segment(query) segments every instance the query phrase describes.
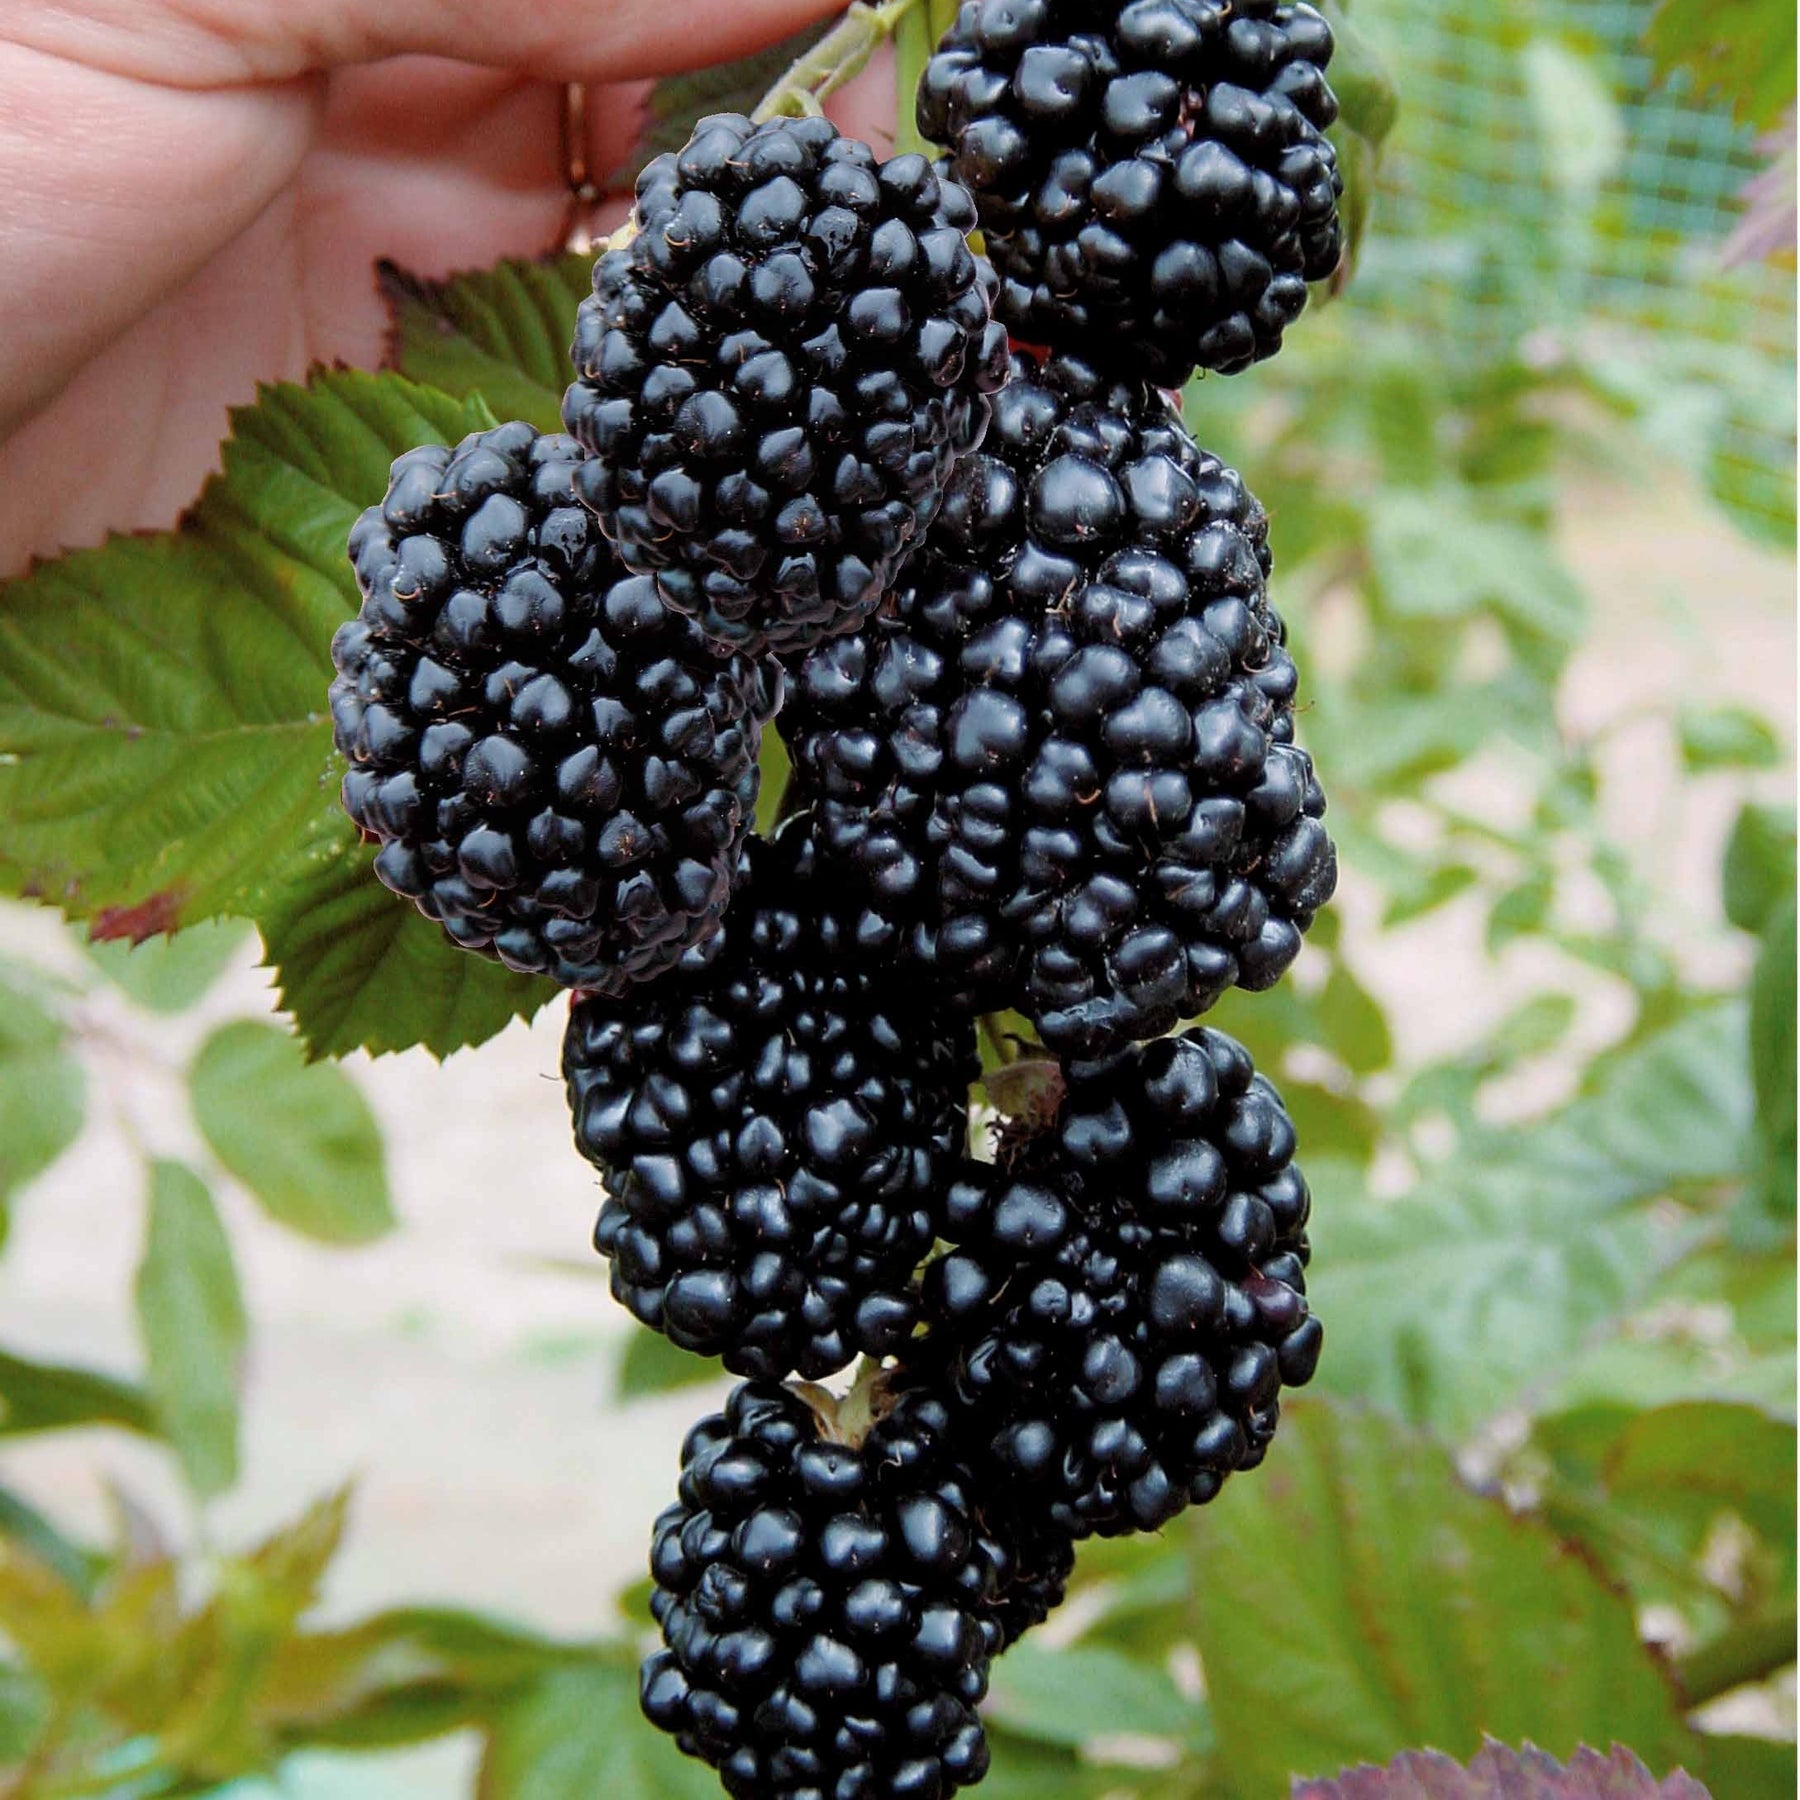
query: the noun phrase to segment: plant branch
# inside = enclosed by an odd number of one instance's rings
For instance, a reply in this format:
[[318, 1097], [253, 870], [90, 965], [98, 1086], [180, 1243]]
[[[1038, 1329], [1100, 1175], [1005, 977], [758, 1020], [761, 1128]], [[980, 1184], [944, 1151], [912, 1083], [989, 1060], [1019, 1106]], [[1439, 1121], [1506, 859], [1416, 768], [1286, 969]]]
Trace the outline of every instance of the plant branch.
[[760, 101], [752, 117], [759, 122], [781, 116], [804, 116], [818, 113], [821, 101], [847, 83], [866, 66], [876, 50], [895, 34], [904, 19], [922, 4], [924, 0], [853, 0], [840, 22], [812, 48], [800, 57]]
[[1796, 1610], [1791, 1606], [1783, 1612], [1749, 1622], [1677, 1660], [1674, 1675], [1691, 1706], [1699, 1706], [1744, 1685], [1767, 1680], [1796, 1661]]

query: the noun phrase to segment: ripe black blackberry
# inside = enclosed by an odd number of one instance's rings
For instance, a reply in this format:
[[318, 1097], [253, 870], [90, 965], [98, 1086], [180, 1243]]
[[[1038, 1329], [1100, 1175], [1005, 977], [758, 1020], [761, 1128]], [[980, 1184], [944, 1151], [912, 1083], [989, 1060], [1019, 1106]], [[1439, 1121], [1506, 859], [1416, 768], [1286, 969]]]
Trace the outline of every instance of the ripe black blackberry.
[[757, 1382], [735, 1389], [723, 1412], [697, 1424], [685, 1444], [678, 1502], [658, 1520], [652, 1546], [653, 1608], [666, 1646], [643, 1664], [641, 1691], [645, 1713], [687, 1751], [718, 1768], [727, 1793], [754, 1800], [940, 1800], [986, 1773], [989, 1753], [976, 1707], [986, 1690], [989, 1661], [1006, 1640], [1001, 1615], [1016, 1564], [985, 1516], [990, 1499], [971, 1484], [948, 1441], [949, 1413], [931, 1393], [894, 1376], [850, 1396], [871, 1399], [876, 1417], [864, 1432], [820, 1394], [828, 1419], [792, 1389]]
[[1304, 1298], [1309, 1190], [1292, 1159], [1295, 1133], [1277, 1094], [1234, 1040], [1205, 1028], [1135, 1048], [1103, 1075], [1072, 1078], [1055, 1128], [1016, 1147], [1001, 1166], [971, 1163], [951, 1193], [945, 1231], [956, 1247], [929, 1268], [924, 1289], [929, 1330], [913, 1364], [957, 1401], [977, 1483], [1041, 1503], [1053, 1524], [1076, 1536], [1158, 1529], [1187, 1505], [1212, 1499], [1229, 1473], [1260, 1463], [1278, 1422], [1278, 1388], [1305, 1384], [1315, 1369], [1323, 1335]]
[[842, 1367], [861, 1351], [881, 1355], [903, 1345], [917, 1318], [913, 1274], [936, 1238], [936, 1199], [965, 1149], [967, 1089], [976, 1067], [971, 1026], [936, 1021], [894, 980], [875, 946], [853, 944], [813, 863], [807, 834], [790, 826], [774, 843], [751, 841], [745, 880], [719, 934], [655, 987], [615, 999], [577, 997], [565, 1041], [564, 1068], [579, 1149], [602, 1170], [608, 1194], [594, 1242], [611, 1261], [612, 1292], [640, 1319], [691, 1351], [719, 1354], [734, 1373], [773, 1378], [795, 1370], [811, 1379]]
[[1275, 352], [1307, 300], [1307, 283], [1331, 276], [1343, 249], [1337, 205], [1343, 187], [1327, 131], [1338, 109], [1324, 73], [1333, 49], [1331, 29], [1311, 5], [1272, 0], [969, 0], [930, 62], [920, 89], [918, 116], [923, 135], [947, 147], [950, 172], [975, 194], [989, 253], [1003, 280], [997, 311], [1017, 337], [1112, 358], [1115, 365], [1177, 387], [1197, 366], [1234, 373]]
[[754, 813], [761, 725], [779, 703], [782, 681], [775, 665], [716, 651], [691, 623], [665, 609], [648, 580], [627, 578], [572, 488], [581, 453], [573, 440], [514, 423], [469, 436], [453, 450], [429, 445], [397, 459], [385, 501], [362, 514], [348, 546], [364, 601], [357, 618], [337, 630], [330, 700], [337, 746], [349, 763], [342, 803], [360, 830], [380, 842], [375, 872], [462, 946], [575, 987], [611, 992], [668, 968], [718, 925]]
[[855, 625], [875, 607], [936, 511], [950, 466], [982, 437], [989, 392], [1004, 375], [1006, 335], [990, 318], [991, 278], [964, 241], [975, 215], [968, 197], [916, 154], [878, 162], [872, 150], [818, 118], [751, 121], [729, 113], [702, 119], [684, 151], [655, 158], [637, 180], [636, 235], [596, 263], [594, 296], [582, 305], [572, 352], [579, 378], [565, 399], [566, 425], [597, 457], [583, 473], [583, 491], [631, 568], [654, 575], [665, 599], [724, 642], [792, 652]]
[[1059, 1054], [1093, 1060], [1205, 1011], [1232, 984], [1263, 989], [1288, 967], [1337, 873], [1310, 759], [1293, 744], [1294, 667], [1266, 592], [1266, 516], [1236, 474], [1194, 446], [1167, 399], [1142, 383], [1109, 383], [1076, 358], [1016, 356], [984, 449], [960, 466], [925, 551], [913, 564], [889, 611], [799, 662], [781, 727], [814, 808], [814, 829], [826, 861], [853, 873], [876, 912], [902, 924], [907, 956], [964, 1007], [1018, 1006]]

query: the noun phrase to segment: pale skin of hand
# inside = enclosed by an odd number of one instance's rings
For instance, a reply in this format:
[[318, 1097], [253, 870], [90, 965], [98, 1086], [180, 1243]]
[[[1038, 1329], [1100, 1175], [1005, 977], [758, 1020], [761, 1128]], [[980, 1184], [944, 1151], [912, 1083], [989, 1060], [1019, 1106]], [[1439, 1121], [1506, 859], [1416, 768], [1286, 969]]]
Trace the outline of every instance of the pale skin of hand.
[[[649, 80], [749, 53], [841, 8], [842, 0], [0, 0], [0, 575], [111, 532], [171, 525], [215, 465], [228, 408], [252, 400], [259, 381], [298, 379], [321, 360], [373, 367], [382, 355], [385, 317], [372, 272], [380, 257], [430, 276], [556, 249], [570, 218], [560, 132], [562, 82], [589, 83], [589, 166], [603, 177], [628, 165]], [[832, 116], [888, 154], [893, 122], [892, 73], [878, 64], [833, 100]], [[601, 228], [624, 215], [622, 199], [599, 211]]]

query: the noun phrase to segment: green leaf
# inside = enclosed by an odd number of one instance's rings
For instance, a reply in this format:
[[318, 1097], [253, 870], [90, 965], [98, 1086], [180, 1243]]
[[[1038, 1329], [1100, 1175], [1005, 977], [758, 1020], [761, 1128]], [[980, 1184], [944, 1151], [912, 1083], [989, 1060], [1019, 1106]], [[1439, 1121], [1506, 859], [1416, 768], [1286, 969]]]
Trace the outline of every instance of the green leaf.
[[338, 812], [329, 822], [312, 861], [271, 904], [261, 920], [267, 960], [277, 971], [281, 997], [312, 1057], [337, 1057], [360, 1048], [379, 1055], [421, 1045], [440, 1057], [494, 1036], [515, 1018], [528, 1018], [562, 991], [549, 980], [515, 974], [496, 962], [460, 949], [410, 904], [389, 892], [373, 874], [374, 850], [360, 843], [347, 817]]
[[1795, 1201], [1796, 1096], [1796, 901], [1792, 893], [1770, 915], [1752, 978], [1749, 1028], [1751, 1067], [1756, 1096], [1758, 1130], [1765, 1153], [1760, 1195], [1764, 1211], [1791, 1220]]
[[143, 1389], [117, 1378], [82, 1368], [37, 1362], [0, 1351], [0, 1437], [91, 1425], [114, 1425], [149, 1436], [159, 1435], [154, 1405]]
[[505, 261], [492, 268], [438, 282], [421, 280], [390, 264], [380, 265], [380, 285], [390, 318], [389, 361], [405, 376], [460, 399], [482, 398], [496, 418], [524, 418], [546, 431], [559, 431], [562, 396], [571, 378], [569, 355], [578, 303], [591, 291], [591, 256], [569, 254], [538, 261]]
[[778, 730], [764, 729], [759, 754], [759, 784], [755, 830], [761, 837], [771, 835], [782, 817], [792, 773], [786, 747]]
[[1425, 1743], [1465, 1758], [1489, 1735], [1567, 1757], [1583, 1743], [1629, 1742], [1654, 1768], [1669, 1768], [1695, 1753], [1673, 1687], [1639, 1640], [1630, 1604], [1541, 1524], [1464, 1489], [1442, 1447], [1379, 1416], [1303, 1399], [1284, 1409], [1283, 1428], [1261, 1472], [1229, 1481], [1217, 1502], [1192, 1515], [1193, 1607], [1223, 1765], [1240, 1793], [1283, 1794], [1291, 1776], [1319, 1776]]
[[296, 1041], [277, 1028], [251, 1020], [221, 1026], [202, 1046], [189, 1076], [196, 1120], [214, 1154], [276, 1220], [324, 1243], [357, 1244], [380, 1237], [395, 1224], [387, 1185], [379, 1127], [359, 1089], [345, 1072], [328, 1064], [307, 1065]]
[[69, 1054], [67, 1027], [22, 985], [0, 978], [0, 1242], [5, 1237], [5, 1203], [8, 1197], [55, 1163], [81, 1132], [85, 1107], [84, 1077], [80, 1064]]
[[1616, 1061], [1597, 1090], [1540, 1123], [1478, 1139], [1444, 1166], [1427, 1171], [1415, 1193], [1387, 1203], [1341, 1197], [1315, 1173], [1314, 1261], [1308, 1281], [1328, 1334], [1319, 1380], [1329, 1391], [1366, 1398], [1452, 1431], [1467, 1429], [1569, 1360], [1595, 1328], [1636, 1304], [1671, 1251], [1643, 1203], [1679, 1188], [1726, 1181], [1743, 1170], [1749, 1121], [1738, 1012], [1718, 1007], [1684, 1021]]
[[489, 421], [486, 413], [388, 376], [338, 371], [318, 374], [306, 388], [275, 387], [234, 415], [223, 467], [176, 533], [125, 538], [45, 564], [0, 588], [0, 888], [46, 900], [91, 923], [95, 938], [140, 940], [216, 914], [253, 915], [336, 800], [324, 778], [331, 740], [325, 709], [331, 635], [357, 601], [343, 546], [358, 511], [384, 491], [391, 458], [426, 439], [454, 438]]
[[107, 1559], [72, 1540], [44, 1514], [10, 1490], [0, 1486], [0, 1538], [29, 1555], [53, 1572], [68, 1588], [86, 1598], [90, 1596]]
[[1796, 1791], [1796, 1745], [1792, 1742], [1779, 1742], [1754, 1737], [1707, 1733], [1703, 1739], [1704, 1757], [1696, 1770], [1717, 1800], [1790, 1800]]
[[1662, 0], [1645, 38], [1662, 75], [1684, 69], [1700, 96], [1724, 99], [1740, 119], [1762, 130], [1773, 126], [1795, 100], [1796, 23], [1794, 8], [1782, 0], [1739, 0], [1722, 7], [1713, 0]]
[[0, 1660], [0, 1769], [25, 1763], [51, 1716], [53, 1704], [51, 1695], [29, 1669], [7, 1660]]
[[229, 1243], [208, 1188], [191, 1170], [173, 1162], [152, 1164], [146, 1248], [136, 1278], [137, 1313], [147, 1355], [148, 1383], [161, 1421], [192, 1488], [203, 1498], [212, 1498], [233, 1486], [238, 1472], [238, 1390], [248, 1328]]
[[172, 934], [136, 943], [83, 939], [83, 948], [108, 979], [138, 1005], [157, 1014], [181, 1013], [197, 1003], [213, 987], [249, 933], [243, 922], [222, 920], [199, 923]]
[[1317, 1013], [1326, 1046], [1356, 1075], [1377, 1073], [1392, 1061], [1393, 1047], [1387, 1020], [1378, 1002], [1341, 961], [1334, 964], [1317, 1002]]
[[1514, 939], [1543, 932], [1555, 898], [1555, 883], [1550, 871], [1541, 869], [1499, 896], [1490, 911], [1487, 928], [1487, 944], [1490, 954], [1496, 954]]
[[300, 1634], [277, 1648], [257, 1701], [258, 1719], [286, 1742], [372, 1748], [418, 1742], [470, 1724], [490, 1722], [541, 1675], [570, 1661], [572, 1651], [523, 1629], [458, 1609], [414, 1607], [385, 1612], [340, 1631]]
[[703, 1356], [679, 1348], [660, 1332], [644, 1329], [631, 1332], [618, 1362], [615, 1389], [616, 1399], [624, 1402], [718, 1381], [724, 1372], [717, 1357]]
[[1781, 759], [1781, 742], [1773, 726], [1765, 719], [1741, 706], [1725, 705], [1707, 708], [1694, 707], [1683, 710], [1679, 722], [1679, 739], [1685, 768], [1692, 774], [1727, 768], [1765, 769], [1777, 765]]
[[1617, 173], [1626, 145], [1625, 122], [1609, 83], [1594, 60], [1553, 39], [1538, 38], [1525, 47], [1520, 60], [1527, 96], [1542, 145], [1544, 166], [1551, 182], [1565, 193], [1591, 204], [1600, 187]]
[[1402, 620], [1457, 620], [1487, 611], [1544, 641], [1567, 645], [1578, 640], [1586, 618], [1586, 597], [1542, 533], [1476, 513], [1458, 487], [1444, 486], [1425, 494], [1396, 489], [1377, 495], [1371, 505], [1369, 548], [1387, 606]]
[[1727, 846], [1723, 875], [1723, 896], [1727, 918], [1739, 929], [1761, 935], [1779, 902], [1795, 892], [1796, 832], [1794, 807], [1748, 804], [1740, 810]]
[[1106, 1739], [1126, 1737], [1171, 1740], [1204, 1755], [1211, 1747], [1211, 1732], [1204, 1705], [1184, 1698], [1164, 1671], [1104, 1645], [1080, 1645], [1052, 1651], [1028, 1641], [1014, 1647], [993, 1666], [988, 1709], [993, 1718], [1018, 1735], [1046, 1744], [1079, 1749]]
[[490, 1737], [476, 1789], [475, 1800], [571, 1800], [572, 1796], [605, 1796], [605, 1800], [718, 1800], [717, 1779], [705, 1765], [683, 1756], [669, 1739], [645, 1722], [638, 1706], [635, 1668], [623, 1657], [553, 1672], [505, 1712]]

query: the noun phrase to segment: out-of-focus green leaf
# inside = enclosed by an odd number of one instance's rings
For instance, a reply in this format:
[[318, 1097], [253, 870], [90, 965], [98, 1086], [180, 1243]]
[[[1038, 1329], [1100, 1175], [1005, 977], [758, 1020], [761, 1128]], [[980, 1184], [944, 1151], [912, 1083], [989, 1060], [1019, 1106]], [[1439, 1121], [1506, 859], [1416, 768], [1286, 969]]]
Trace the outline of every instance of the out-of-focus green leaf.
[[1194, 1563], [1193, 1604], [1221, 1756], [1236, 1791], [1283, 1794], [1291, 1777], [1325, 1775], [1426, 1743], [1460, 1757], [1479, 1750], [1484, 1734], [1569, 1757], [1582, 1743], [1628, 1742], [1655, 1767], [1670, 1768], [1695, 1753], [1674, 1689], [1638, 1638], [1630, 1604], [1544, 1526], [1463, 1489], [1445, 1450], [1377, 1415], [1302, 1399], [1284, 1410], [1283, 1428], [1265, 1466], [1253, 1479], [1236, 1478], [1185, 1527]]
[[1749, 1030], [1751, 1069], [1756, 1095], [1758, 1132], [1764, 1149], [1757, 1196], [1764, 1213], [1791, 1226], [1795, 1201], [1796, 1161], [1796, 901], [1792, 893], [1770, 913], [1752, 979]]
[[1373, 996], [1341, 962], [1335, 963], [1317, 1000], [1318, 1017], [1326, 1045], [1355, 1075], [1368, 1075], [1385, 1068], [1392, 1059], [1393, 1045], [1385, 1014]]
[[190, 1170], [176, 1163], [157, 1162], [150, 1171], [149, 1221], [145, 1249], [136, 1278], [137, 1312], [158, 1416], [193, 1489], [202, 1497], [211, 1498], [234, 1485], [238, 1468], [238, 1385], [249, 1330], [229, 1244], [208, 1187]]
[[1572, 1357], [1595, 1327], [1638, 1303], [1667, 1255], [1652, 1217], [1638, 1204], [1675, 1189], [1727, 1181], [1743, 1172], [1749, 1150], [1748, 1083], [1742, 1071], [1742, 1015], [1734, 1008], [1716, 1008], [1685, 1021], [1617, 1061], [1601, 1087], [1540, 1124], [1492, 1135], [1424, 1176], [1416, 1193], [1385, 1203], [1322, 1195], [1312, 1226], [1316, 1255], [1308, 1281], [1329, 1334], [1318, 1380], [1333, 1392], [1361, 1396], [1449, 1430], [1464, 1430]]
[[272, 903], [261, 921], [268, 961], [277, 971], [283, 1000], [312, 1057], [342, 1056], [360, 1047], [378, 1055], [421, 1045], [439, 1057], [488, 1040], [516, 1018], [529, 1017], [561, 991], [548, 980], [515, 974], [498, 963], [453, 946], [438, 927], [380, 884], [373, 872], [374, 849], [360, 843], [347, 817], [336, 811], [319, 838], [315, 855]]
[[390, 264], [381, 265], [380, 280], [391, 323], [388, 358], [394, 368], [414, 380], [463, 400], [479, 396], [498, 419], [523, 418], [547, 431], [560, 431], [561, 400], [571, 378], [568, 355], [577, 307], [590, 290], [591, 256], [564, 255], [541, 261], [511, 261], [443, 281], [424, 281]]
[[1715, 1800], [1789, 1800], [1796, 1791], [1796, 1745], [1791, 1741], [1779, 1742], [1764, 1738], [1708, 1733], [1703, 1738], [1704, 1756], [1697, 1769]]
[[140, 943], [83, 939], [83, 946], [92, 960], [135, 1004], [155, 1013], [180, 1013], [197, 1003], [212, 987], [249, 934], [249, 926], [237, 920], [204, 921], [170, 935], [152, 938]]
[[4, 1243], [7, 1198], [52, 1165], [79, 1135], [83, 1121], [85, 1097], [82, 1068], [70, 1053], [66, 1027], [36, 996], [21, 985], [0, 978], [0, 1243]]
[[146, 1435], [159, 1434], [154, 1407], [148, 1395], [136, 1385], [92, 1370], [37, 1362], [0, 1351], [0, 1437], [91, 1425], [114, 1425]]
[[1164, 1671], [1103, 1645], [1078, 1645], [1051, 1652], [1028, 1640], [1014, 1647], [993, 1666], [988, 1712], [1011, 1732], [1042, 1743], [1079, 1749], [1109, 1738], [1165, 1739], [1202, 1754], [1212, 1749], [1212, 1735], [1204, 1704], [1184, 1698]]
[[681, 1349], [660, 1332], [636, 1329], [628, 1336], [618, 1362], [615, 1387], [616, 1397], [623, 1402], [676, 1391], [717, 1381], [724, 1372], [718, 1358], [699, 1355]]
[[1765, 130], [1795, 101], [1796, 17], [1786, 0], [1736, 0], [1722, 7], [1713, 0], [1662, 0], [1646, 34], [1648, 46], [1664, 76], [1677, 69], [1687, 71], [1700, 95], [1725, 100], [1740, 119]]
[[362, 1094], [347, 1074], [331, 1065], [306, 1065], [296, 1041], [275, 1027], [255, 1021], [238, 1021], [220, 1028], [202, 1046], [189, 1076], [196, 1120], [212, 1151], [276, 1220], [323, 1242], [346, 1244], [368, 1242], [394, 1226], [378, 1125]]
[[1350, 18], [1341, 0], [1325, 0], [1324, 8], [1336, 40], [1330, 78], [1339, 103], [1339, 117], [1331, 133], [1337, 152], [1345, 189], [1341, 204], [1347, 247], [1346, 269], [1354, 270], [1368, 227], [1382, 151], [1399, 114], [1399, 99], [1391, 73], [1366, 34]]
[[1369, 545], [1387, 607], [1406, 620], [1463, 620], [1487, 610], [1536, 637], [1561, 645], [1577, 640], [1586, 617], [1586, 597], [1542, 536], [1511, 523], [1482, 517], [1454, 490], [1421, 493], [1393, 490], [1378, 496], [1372, 506]]
[[1793, 807], [1749, 804], [1740, 811], [1727, 846], [1723, 878], [1723, 896], [1727, 918], [1739, 929], [1761, 935], [1778, 903], [1795, 891], [1796, 849], [1795, 815]]
[[1724, 768], [1770, 768], [1780, 762], [1781, 744], [1775, 729], [1766, 719], [1740, 706], [1701, 707], [1686, 708], [1679, 719], [1679, 736], [1684, 765], [1693, 774]]
[[0, 1660], [0, 1770], [25, 1762], [51, 1716], [52, 1698], [29, 1669], [10, 1661]]
[[10, 1490], [0, 1486], [0, 1538], [16, 1546], [47, 1567], [71, 1589], [87, 1598], [105, 1562], [105, 1557], [76, 1543], [35, 1507]]
[[[1795, 1425], [1754, 1406], [1697, 1400], [1638, 1412], [1622, 1406], [1597, 1404], [1539, 1419], [1535, 1428], [1536, 1441], [1550, 1457], [1561, 1486], [1550, 1495], [1551, 1515], [1569, 1535], [1590, 1540], [1595, 1553], [1629, 1581], [1629, 1535], [1618, 1528], [1637, 1524], [1646, 1539], [1655, 1536], [1677, 1556], [1695, 1556], [1721, 1513], [1734, 1513], [1790, 1565], [1795, 1526]], [[1603, 1527], [1598, 1537], [1588, 1529], [1591, 1523]]]
[[572, 1800], [576, 1796], [605, 1796], [607, 1800], [717, 1800], [717, 1778], [705, 1765], [683, 1756], [669, 1739], [645, 1722], [638, 1706], [635, 1663], [621, 1655], [550, 1673], [506, 1710], [490, 1737], [474, 1800]]
[[342, 1630], [289, 1637], [277, 1649], [257, 1702], [258, 1718], [286, 1742], [371, 1748], [417, 1742], [469, 1724], [488, 1722], [541, 1675], [570, 1661], [577, 1653], [519, 1628], [457, 1609], [414, 1607], [386, 1612]]
[[1490, 953], [1497, 953], [1515, 938], [1537, 934], [1543, 930], [1555, 898], [1554, 880], [1548, 870], [1540, 870], [1499, 896], [1488, 915], [1487, 942]]

